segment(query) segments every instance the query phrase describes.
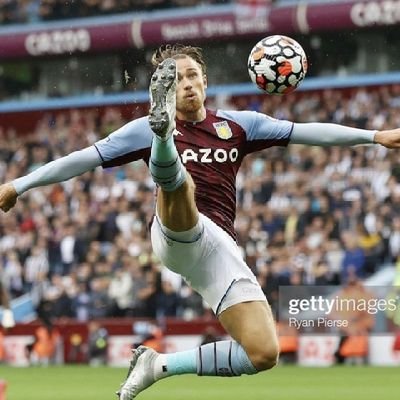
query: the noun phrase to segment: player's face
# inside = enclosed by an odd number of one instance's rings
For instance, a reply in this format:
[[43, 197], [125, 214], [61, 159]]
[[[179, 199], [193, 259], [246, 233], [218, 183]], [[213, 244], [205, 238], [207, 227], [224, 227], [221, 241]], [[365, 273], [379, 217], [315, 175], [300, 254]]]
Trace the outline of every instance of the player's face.
[[205, 92], [207, 85], [206, 77], [203, 74], [201, 68], [196, 61], [189, 57], [185, 57], [176, 59], [178, 73], [177, 96], [176, 106], [177, 116], [180, 120], [195, 121], [199, 121], [205, 119], [205, 111], [204, 102], [206, 97]]

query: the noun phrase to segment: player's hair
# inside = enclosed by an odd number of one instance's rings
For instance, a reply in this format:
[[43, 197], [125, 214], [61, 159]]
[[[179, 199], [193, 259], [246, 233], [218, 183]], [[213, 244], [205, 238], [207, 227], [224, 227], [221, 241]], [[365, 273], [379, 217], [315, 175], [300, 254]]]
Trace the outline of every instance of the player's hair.
[[153, 66], [156, 67], [163, 61], [168, 58], [172, 58], [176, 59], [181, 58], [187, 56], [191, 58], [198, 63], [201, 68], [203, 74], [206, 75], [206, 66], [205, 62], [203, 58], [202, 49], [198, 47], [195, 47], [187, 45], [177, 44], [171, 45], [167, 44], [159, 47], [154, 53], [151, 60]]

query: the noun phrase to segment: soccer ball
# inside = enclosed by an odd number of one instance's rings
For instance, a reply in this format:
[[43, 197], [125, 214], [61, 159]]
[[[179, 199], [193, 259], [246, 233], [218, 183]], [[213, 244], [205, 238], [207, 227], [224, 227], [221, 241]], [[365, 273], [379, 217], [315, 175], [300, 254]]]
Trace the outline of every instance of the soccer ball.
[[289, 93], [295, 90], [305, 77], [308, 67], [307, 58], [303, 49], [300, 44], [291, 38], [280, 35], [274, 35], [265, 38], [258, 42], [252, 49], [248, 59], [248, 69], [251, 80], [261, 89], [269, 94], [275, 94], [280, 95]]

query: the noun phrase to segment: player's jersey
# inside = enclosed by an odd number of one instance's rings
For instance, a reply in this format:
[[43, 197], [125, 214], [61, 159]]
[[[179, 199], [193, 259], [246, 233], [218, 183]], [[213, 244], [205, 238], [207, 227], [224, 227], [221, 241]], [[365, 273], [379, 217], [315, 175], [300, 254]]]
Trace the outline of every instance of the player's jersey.
[[[249, 111], [213, 111], [207, 110], [206, 118], [200, 122], [194, 123], [177, 120], [177, 133], [174, 139], [183, 164], [191, 175], [196, 185], [196, 203], [199, 211], [211, 219], [235, 238], [234, 223], [236, 209], [236, 175], [243, 159], [247, 154], [273, 146], [284, 146], [288, 144], [293, 126], [292, 122], [273, 119], [263, 114]], [[148, 163], [150, 155], [151, 145], [153, 135], [146, 116], [127, 124], [96, 144], [95, 145], [103, 161], [103, 167], [110, 167], [141, 159]]]

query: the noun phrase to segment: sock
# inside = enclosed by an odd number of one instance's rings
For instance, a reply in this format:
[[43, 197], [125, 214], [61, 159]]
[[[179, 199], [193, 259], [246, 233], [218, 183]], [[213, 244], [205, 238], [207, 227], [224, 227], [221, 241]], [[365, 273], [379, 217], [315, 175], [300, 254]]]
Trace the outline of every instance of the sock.
[[179, 352], [175, 353], [161, 354], [159, 356], [156, 360], [154, 366], [155, 370], [154, 375], [157, 381], [158, 380], [169, 376], [185, 374], [196, 373], [197, 369], [197, 349], [192, 350]]
[[186, 170], [182, 164], [174, 142], [173, 133], [165, 140], [161, 140], [155, 135], [153, 139], [149, 166], [151, 174], [155, 183], [157, 183], [164, 191], [174, 191], [182, 185], [186, 179]]
[[157, 381], [168, 376], [195, 373], [200, 376], [239, 376], [242, 374], [246, 374], [250, 375], [258, 372], [254, 367], [243, 348], [237, 342], [231, 341], [220, 341], [200, 346], [199, 348], [187, 351], [168, 354], [160, 354], [156, 360], [154, 367], [155, 368], [154, 375]]
[[233, 341], [221, 341], [217, 342], [211, 343], [199, 347], [198, 351], [197, 366], [197, 374], [200, 376], [239, 376], [242, 374], [252, 375], [258, 372], [251, 362], [242, 346]]

